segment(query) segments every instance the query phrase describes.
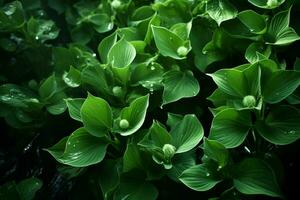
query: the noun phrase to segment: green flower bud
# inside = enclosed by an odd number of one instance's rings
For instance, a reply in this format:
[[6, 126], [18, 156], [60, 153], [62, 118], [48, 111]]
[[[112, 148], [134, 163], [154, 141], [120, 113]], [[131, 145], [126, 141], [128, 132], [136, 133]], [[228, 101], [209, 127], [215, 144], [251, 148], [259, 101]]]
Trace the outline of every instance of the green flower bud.
[[276, 7], [278, 4], [279, 3], [278, 0], [268, 0], [267, 2], [267, 6], [273, 8], [271, 7]]
[[256, 101], [255, 97], [251, 95], [248, 95], [244, 97], [243, 100], [243, 105], [246, 107], [250, 107], [248, 108], [252, 107], [255, 107], [256, 105]]
[[186, 47], [182, 46], [180, 46], [177, 50], [177, 54], [180, 56], [186, 56], [188, 52], [188, 49]]
[[118, 86], [114, 86], [112, 90], [112, 91], [115, 97], [116, 96], [118, 97], [122, 95], [122, 87]]
[[117, 0], [113, 0], [111, 3], [111, 7], [115, 9], [121, 8], [120, 7], [122, 3], [120, 2], [122, 1]]
[[129, 123], [128, 120], [124, 119], [121, 119], [119, 123], [119, 127], [122, 129], [127, 129], [129, 127]]
[[163, 149], [162, 147], [163, 154], [164, 152], [164, 157], [167, 158], [172, 158], [174, 155], [176, 151], [176, 149], [173, 145], [169, 144], [164, 144]]

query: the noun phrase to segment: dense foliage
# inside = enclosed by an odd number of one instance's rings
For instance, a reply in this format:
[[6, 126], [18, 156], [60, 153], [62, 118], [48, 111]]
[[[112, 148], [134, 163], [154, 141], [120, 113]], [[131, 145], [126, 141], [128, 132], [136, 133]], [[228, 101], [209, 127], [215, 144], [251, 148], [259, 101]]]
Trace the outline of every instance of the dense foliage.
[[300, 129], [300, 45], [300, 2], [296, 0], [103, 0], [30, 0], [16, 1], [0, 0], [0, 115], [1, 119], [0, 148], [0, 199], [20, 199], [24, 200], [39, 199], [97, 199], [130, 200], [179, 199], [218, 199], [222, 200], [291, 198], [299, 189], [292, 183], [297, 181]]

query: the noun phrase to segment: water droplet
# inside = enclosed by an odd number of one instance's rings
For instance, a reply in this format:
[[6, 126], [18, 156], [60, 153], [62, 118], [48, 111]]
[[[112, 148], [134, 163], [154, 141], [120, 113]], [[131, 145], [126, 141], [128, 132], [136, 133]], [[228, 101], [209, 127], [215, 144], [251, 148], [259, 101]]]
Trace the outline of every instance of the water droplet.
[[91, 55], [94, 57], [96, 57], [96, 54], [94, 53]]
[[163, 109], [163, 105], [162, 106], [161, 104], [160, 109]]
[[155, 70], [155, 66], [151, 66], [151, 68], [150, 68], [152, 71]]
[[254, 32], [255, 30], [254, 29], [250, 29], [250, 32]]
[[75, 57], [78, 59], [81, 57], [78, 55]]
[[71, 145], [71, 142], [66, 143], [69, 145]]
[[73, 148], [76, 148], [76, 146], [77, 145], [73, 144]]
[[208, 171], [206, 174], [207, 177], [211, 175], [210, 174]]
[[78, 87], [80, 84], [76, 82], [70, 78], [69, 79], [68, 74], [66, 71], [63, 75], [63, 77], [62, 77], [64, 81], [68, 86], [73, 87]]
[[205, 50], [201, 53], [206, 54], [209, 52]]
[[34, 38], [37, 40], [40, 38], [37, 36]]
[[217, 169], [217, 171], [221, 170], [222, 168], [223, 167], [219, 165]]
[[250, 154], [251, 154], [251, 153], [250, 149], [246, 146], [244, 146], [245, 151]]
[[296, 132], [295, 130], [291, 130], [287, 133], [290, 134], [294, 135]]

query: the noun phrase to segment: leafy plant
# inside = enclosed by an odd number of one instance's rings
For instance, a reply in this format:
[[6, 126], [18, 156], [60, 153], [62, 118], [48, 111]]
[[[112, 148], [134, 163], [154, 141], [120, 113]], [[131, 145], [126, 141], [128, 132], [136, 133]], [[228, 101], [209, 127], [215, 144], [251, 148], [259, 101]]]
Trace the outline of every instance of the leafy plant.
[[0, 176], [0, 199], [111, 199], [177, 199], [197, 197], [205, 199], [257, 199], [290, 198], [298, 189], [292, 184], [298, 172], [297, 157], [299, 152], [300, 124], [300, 91], [299, 36], [300, 28], [298, 24], [300, 5], [296, 0], [204, 0], [157, 0], [153, 1], [115, 0], [80, 0], [72, 1], [44, 0], [16, 1], [0, 0], [0, 113], [1, 121]]

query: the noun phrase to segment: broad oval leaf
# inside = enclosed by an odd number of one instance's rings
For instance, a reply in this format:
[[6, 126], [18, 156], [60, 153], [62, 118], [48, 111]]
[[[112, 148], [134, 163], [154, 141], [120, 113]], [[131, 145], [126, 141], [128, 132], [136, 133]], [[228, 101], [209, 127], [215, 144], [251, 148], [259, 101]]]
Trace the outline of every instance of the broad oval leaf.
[[127, 41], [123, 38], [114, 44], [108, 53], [108, 58], [107, 62], [113, 66], [114, 67], [119, 68], [123, 68], [129, 66], [133, 61], [136, 56], [136, 51], [133, 45]]
[[[130, 106], [122, 109], [119, 119], [118, 118], [115, 122], [114, 132], [115, 131], [119, 133], [123, 136], [127, 136], [132, 134], [136, 132], [143, 124], [146, 116], [147, 110], [149, 103], [149, 95], [147, 95], [138, 98], [131, 102]], [[129, 124], [128, 128], [124, 129], [120, 128], [119, 124], [121, 119], [123, 119], [127, 120]]]
[[222, 144], [218, 142], [213, 140], [205, 139], [204, 144], [204, 154], [209, 158], [215, 161], [219, 164], [220, 167], [224, 167], [228, 162], [229, 158], [229, 152]]
[[300, 138], [300, 112], [295, 108], [288, 106], [282, 106], [278, 108], [271, 111], [270, 113], [264, 121], [257, 121], [256, 125], [256, 129], [260, 135], [268, 141], [274, 144], [281, 145], [286, 145], [291, 143], [294, 142]]
[[112, 113], [111, 109], [109, 105], [104, 99], [88, 94], [87, 98], [82, 105], [80, 112], [81, 118], [82, 121], [86, 130], [92, 135], [99, 137], [105, 136], [106, 135], [108, 130], [112, 128]]
[[252, 10], [246, 10], [244, 11], [243, 11], [238, 14], [238, 18], [243, 24], [249, 28], [250, 32], [257, 34], [262, 34], [266, 32], [267, 28], [266, 22], [265, 18], [254, 11]]
[[72, 119], [82, 122], [80, 112], [83, 102], [84, 104], [85, 99], [81, 98], [68, 98], [70, 99], [66, 99], [66, 104], [68, 108], [69, 114]]
[[170, 133], [172, 138], [172, 143], [176, 148], [176, 153], [181, 153], [186, 152], [190, 150], [196, 146], [200, 142], [204, 135], [204, 131], [203, 128], [201, 124], [195, 115], [191, 114], [187, 115], [186, 114], [180, 123], [179, 121], [173, 129], [172, 129]]
[[184, 55], [182, 56], [178, 54], [178, 50], [181, 46], [182, 47], [186, 48], [186, 55], [191, 49], [189, 42], [186, 42], [178, 36], [178, 35], [163, 27], [155, 26], [152, 25], [152, 30], [155, 42], [156, 45], [159, 51], [163, 56], [167, 56], [172, 58], [175, 59], [182, 59], [186, 58]]
[[164, 74], [163, 79], [164, 90], [163, 93], [163, 101], [162, 105], [164, 105], [178, 100], [182, 98], [192, 97], [196, 96], [199, 92], [200, 91], [200, 87], [198, 82], [190, 71], [183, 72], [174, 70], [171, 70]]
[[300, 84], [300, 72], [291, 70], [281, 70], [274, 72], [270, 77], [266, 77], [267, 79], [263, 85], [262, 83], [262, 93], [264, 100], [265, 101], [272, 104], [277, 103], [283, 100], [293, 93], [299, 86]]
[[238, 13], [237, 9], [228, 1], [226, 0], [209, 0], [207, 4], [207, 12], [211, 18], [215, 20], [219, 26], [220, 26], [223, 21], [226, 21], [232, 19], [236, 17]]
[[248, 0], [248, 2], [249, 2], [255, 6], [260, 8], [267, 9], [273, 9], [277, 7], [278, 7], [286, 1], [284, 0]]
[[68, 137], [63, 138], [62, 140], [55, 145], [47, 149], [46, 149], [58, 162], [75, 167], [84, 167], [92, 165], [101, 162], [106, 154], [107, 142], [102, 138], [95, 137], [90, 134], [83, 128], [80, 128], [75, 131]]
[[239, 163], [237, 167], [234, 171], [234, 185], [236, 189], [240, 192], [244, 194], [262, 194], [274, 197], [282, 197], [282, 195], [277, 182], [276, 177], [271, 167], [267, 166], [269, 165], [263, 161], [256, 158], [248, 158]]
[[212, 173], [210, 171], [206, 165], [207, 164], [199, 164], [201, 165], [196, 165], [183, 171], [183, 172], [179, 178], [181, 182], [182, 182], [187, 186], [192, 189], [198, 191], [206, 191], [212, 189], [214, 186], [220, 182], [221, 182], [221, 179], [220, 179]]
[[98, 52], [102, 62], [105, 63], [107, 63], [108, 58], [108, 54], [111, 48], [113, 47], [117, 40], [117, 35], [115, 31], [114, 33], [108, 36], [101, 41], [98, 46]]
[[222, 144], [227, 148], [234, 148], [242, 144], [246, 137], [252, 125], [250, 112], [247, 110], [242, 110], [238, 111], [234, 109], [231, 108], [223, 110], [216, 115], [213, 120], [210, 132], [209, 139], [218, 141]]

